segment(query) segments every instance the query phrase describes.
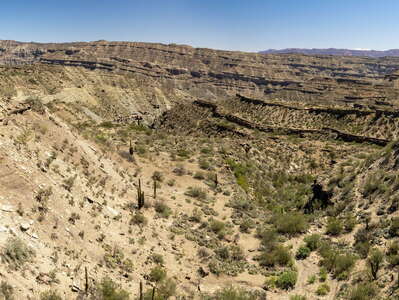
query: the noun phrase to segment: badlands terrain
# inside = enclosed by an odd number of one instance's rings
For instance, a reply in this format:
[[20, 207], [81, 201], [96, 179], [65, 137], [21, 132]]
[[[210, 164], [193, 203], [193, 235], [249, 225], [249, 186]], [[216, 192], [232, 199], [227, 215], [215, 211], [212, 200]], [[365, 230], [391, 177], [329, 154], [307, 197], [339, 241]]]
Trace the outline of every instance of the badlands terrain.
[[260, 54], [193, 48], [189, 46], [101, 41], [86, 43], [43, 44], [0, 40], [0, 299], [140, 299], [140, 290], [144, 299], [352, 299], [398, 299], [399, 295], [399, 101], [399, 57], [376, 58], [290, 54]]

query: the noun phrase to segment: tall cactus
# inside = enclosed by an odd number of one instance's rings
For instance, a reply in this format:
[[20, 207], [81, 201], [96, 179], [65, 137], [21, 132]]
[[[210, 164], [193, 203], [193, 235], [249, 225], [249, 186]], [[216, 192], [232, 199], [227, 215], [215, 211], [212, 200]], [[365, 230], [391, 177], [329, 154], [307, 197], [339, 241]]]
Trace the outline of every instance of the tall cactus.
[[132, 157], [134, 151], [133, 150], [132, 144], [130, 139], [129, 152], [129, 153]]
[[157, 197], [157, 182], [154, 177], [154, 199], [158, 198]]
[[144, 191], [141, 190], [141, 181], [140, 178], [138, 184], [137, 195], [138, 209], [140, 210], [144, 205], [145, 198], [144, 195]]

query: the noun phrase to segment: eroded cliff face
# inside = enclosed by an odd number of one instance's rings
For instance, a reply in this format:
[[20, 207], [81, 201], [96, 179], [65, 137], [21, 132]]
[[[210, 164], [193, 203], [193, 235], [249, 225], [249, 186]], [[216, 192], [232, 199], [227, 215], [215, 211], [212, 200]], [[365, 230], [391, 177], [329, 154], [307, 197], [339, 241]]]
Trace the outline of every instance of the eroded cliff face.
[[375, 59], [356, 57], [311, 56], [297, 55], [265, 55], [252, 53], [234, 52], [195, 48], [188, 46], [125, 42], [113, 42], [101, 41], [85, 43], [44, 44], [30, 43], [20, 43], [12, 41], [0, 41], [0, 63], [9, 65], [28, 64], [50, 65], [68, 67], [80, 67], [90, 70], [102, 71], [106, 74], [122, 74], [152, 83], [163, 91], [167, 87], [187, 94], [195, 98], [200, 97], [211, 101], [239, 93], [267, 100], [279, 100], [352, 106], [355, 101], [357, 105], [384, 105], [394, 100], [398, 94], [396, 80], [388, 76], [399, 69], [399, 58], [389, 58]]

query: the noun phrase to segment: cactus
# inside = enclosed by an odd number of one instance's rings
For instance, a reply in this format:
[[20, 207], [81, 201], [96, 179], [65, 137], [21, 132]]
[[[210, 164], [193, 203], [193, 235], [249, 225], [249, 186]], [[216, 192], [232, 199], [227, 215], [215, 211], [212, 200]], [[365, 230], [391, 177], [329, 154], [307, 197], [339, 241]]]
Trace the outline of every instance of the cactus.
[[157, 182], [154, 178], [153, 181], [153, 189], [154, 199], [156, 199], [157, 191]]
[[137, 195], [138, 209], [140, 210], [144, 205], [145, 198], [144, 195], [144, 191], [141, 190], [141, 181], [140, 178], [138, 184]]
[[215, 175], [214, 181], [215, 185], [215, 188], [219, 187], [218, 186], [218, 182], [219, 184], [218, 180], [218, 176], [216, 172]]
[[132, 157], [133, 153], [133, 149], [132, 144], [130, 139], [129, 152], [129, 153]]

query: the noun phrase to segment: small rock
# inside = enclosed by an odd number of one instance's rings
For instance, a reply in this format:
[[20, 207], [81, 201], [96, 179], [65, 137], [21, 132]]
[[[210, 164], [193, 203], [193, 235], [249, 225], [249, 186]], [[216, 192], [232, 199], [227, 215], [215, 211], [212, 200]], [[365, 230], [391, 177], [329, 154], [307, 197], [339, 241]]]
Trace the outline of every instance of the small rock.
[[198, 272], [201, 277], [205, 277], [208, 276], [210, 271], [208, 269], [201, 266], [198, 270]]
[[22, 231], [26, 231], [30, 229], [30, 225], [32, 225], [27, 222], [24, 222], [20, 224], [20, 228]]
[[118, 216], [119, 214], [120, 213], [116, 210], [108, 206], [106, 206], [104, 212], [104, 214], [112, 218], [114, 218]]
[[11, 205], [1, 205], [0, 208], [0, 210], [7, 212], [14, 212], [15, 210], [13, 206]]
[[79, 292], [80, 291], [80, 287], [75, 283], [73, 283], [71, 287], [71, 290], [74, 292]]

